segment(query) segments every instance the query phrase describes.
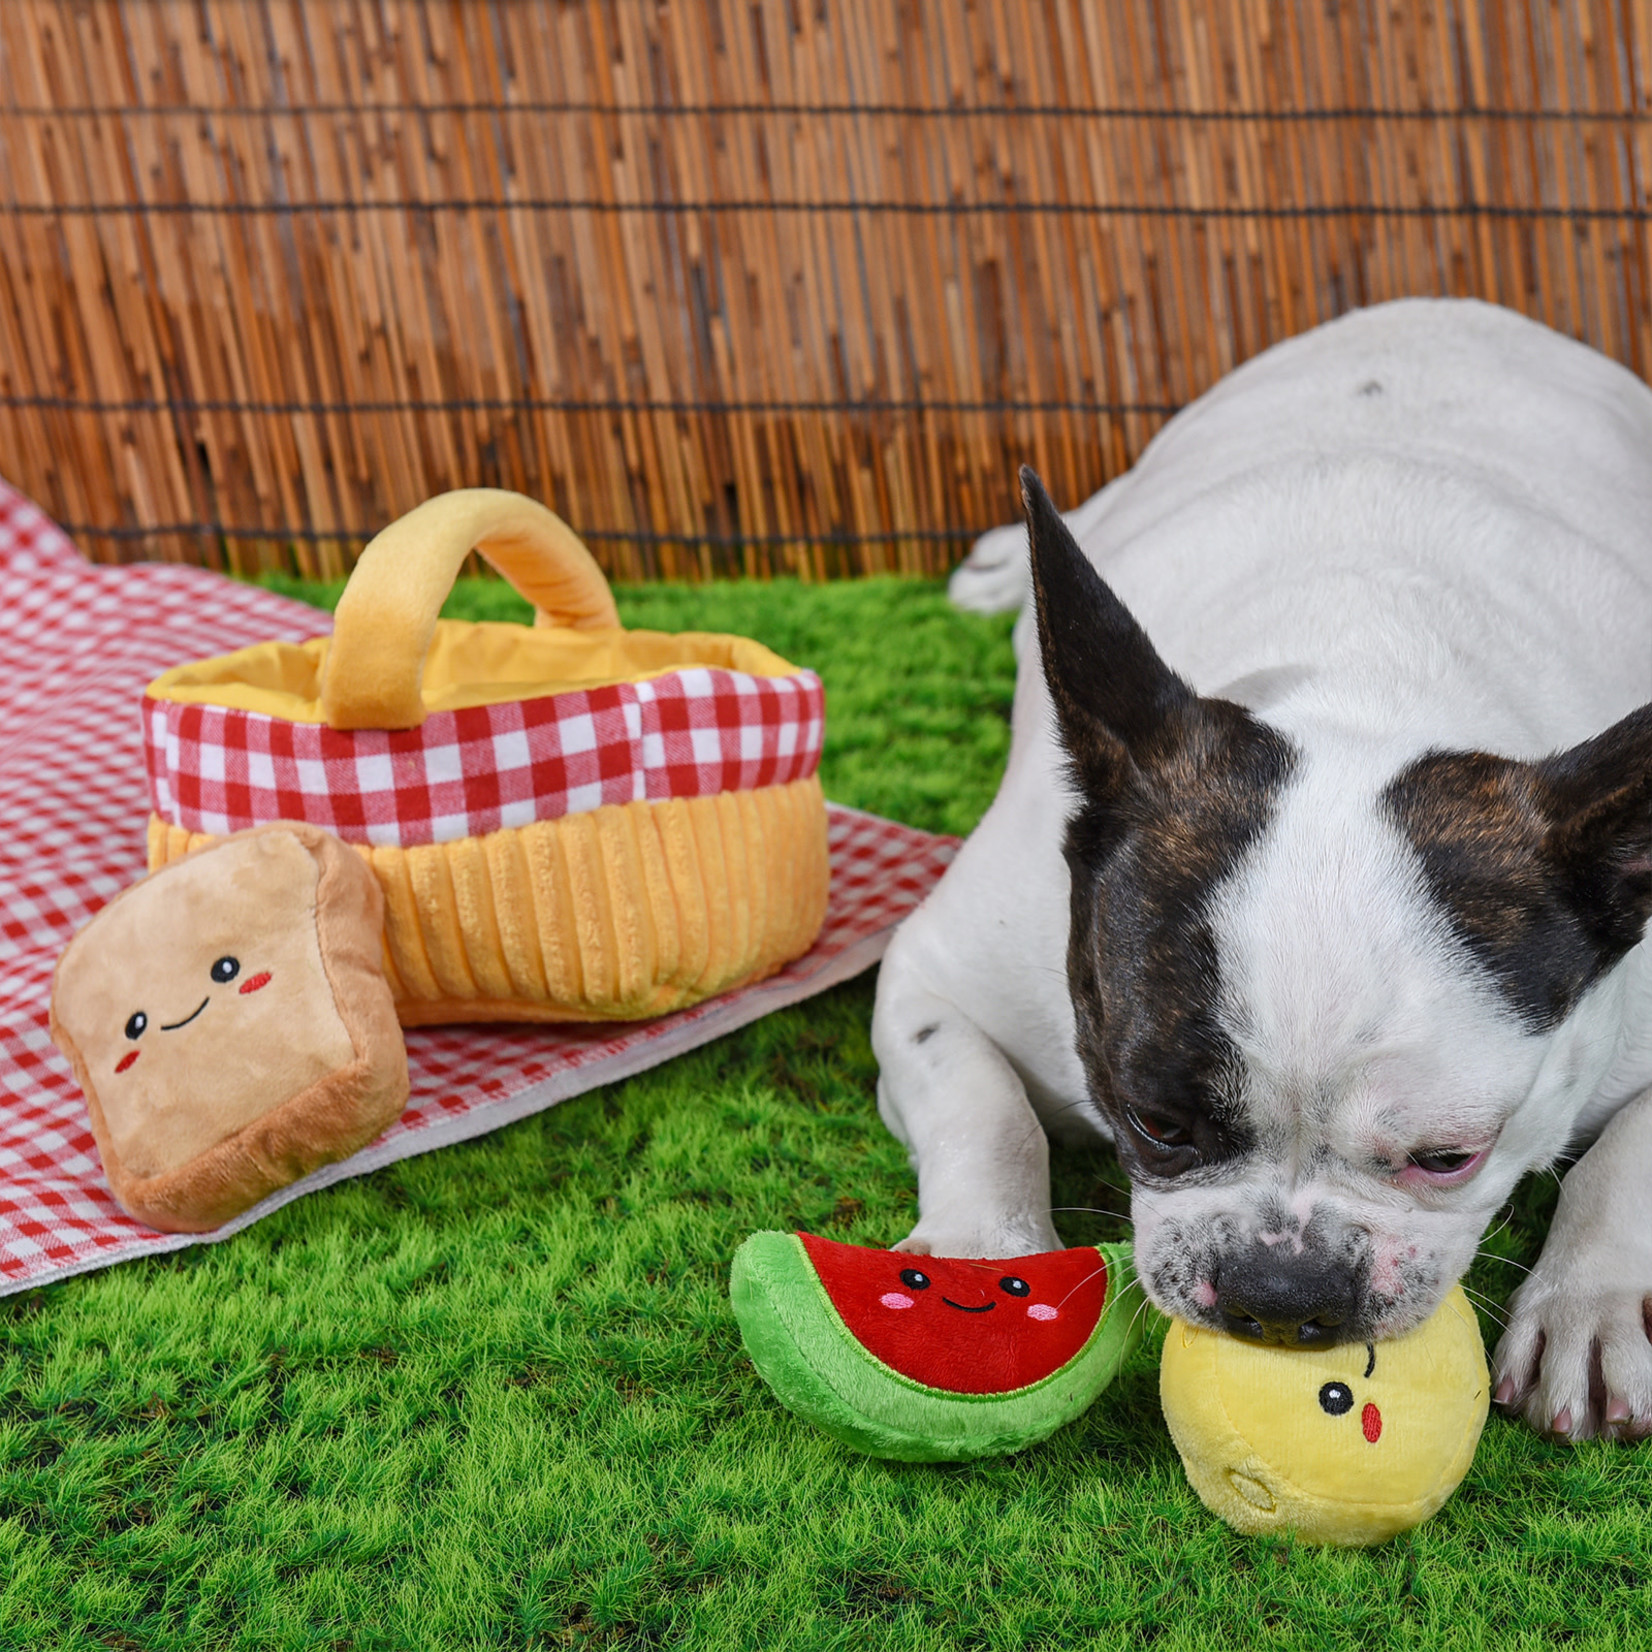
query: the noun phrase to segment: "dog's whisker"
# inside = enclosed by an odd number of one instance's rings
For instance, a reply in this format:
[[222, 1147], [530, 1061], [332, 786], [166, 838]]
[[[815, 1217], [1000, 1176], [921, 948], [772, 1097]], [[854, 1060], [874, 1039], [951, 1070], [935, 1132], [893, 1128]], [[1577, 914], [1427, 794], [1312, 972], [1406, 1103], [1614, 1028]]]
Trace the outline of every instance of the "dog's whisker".
[[1059, 1310], [1070, 1298], [1074, 1294], [1090, 1281], [1106, 1274], [1108, 1270], [1104, 1262], [1102, 1267], [1093, 1270], [1082, 1279], [1075, 1283], [1056, 1305]]
[[1143, 1315], [1154, 1309], [1151, 1299], [1146, 1296], [1145, 1289], [1139, 1280], [1133, 1281], [1133, 1287], [1142, 1290], [1142, 1298], [1126, 1328], [1125, 1339], [1126, 1343]]
[[1108, 1271], [1105, 1266], [1093, 1270], [1071, 1288], [1056, 1304], [1058, 1308], [1065, 1305], [1071, 1296], [1092, 1280], [1102, 1276]]
[[1038, 1128], [1043, 1129], [1047, 1120], [1056, 1118], [1068, 1112], [1075, 1111], [1092, 1105], [1086, 1097], [1065, 1103], [1051, 1109], [1037, 1121]]
[[1482, 1248], [1477, 1249], [1475, 1253], [1476, 1257], [1510, 1266], [1518, 1269], [1529, 1276], [1534, 1272], [1533, 1268], [1510, 1257], [1502, 1256]]
[[[1472, 1285], [1464, 1285], [1461, 1292], [1473, 1302], [1497, 1302], [1497, 1298], [1493, 1297], [1491, 1293], [1478, 1289]], [[1502, 1303], [1498, 1302], [1496, 1307], [1502, 1307]]]
[[1037, 1117], [1022, 1139], [1024, 1141], [1031, 1141], [1040, 1133], [1047, 1133], [1047, 1120], [1055, 1118], [1069, 1111], [1073, 1111], [1086, 1105], [1085, 1101], [1079, 1100], [1063, 1104], [1053, 1109], [1043, 1117]]
[[1466, 1296], [1491, 1318], [1501, 1326], [1506, 1327], [1508, 1323], [1508, 1316], [1503, 1305], [1495, 1302], [1483, 1292], [1473, 1290], [1465, 1285], [1463, 1289]]

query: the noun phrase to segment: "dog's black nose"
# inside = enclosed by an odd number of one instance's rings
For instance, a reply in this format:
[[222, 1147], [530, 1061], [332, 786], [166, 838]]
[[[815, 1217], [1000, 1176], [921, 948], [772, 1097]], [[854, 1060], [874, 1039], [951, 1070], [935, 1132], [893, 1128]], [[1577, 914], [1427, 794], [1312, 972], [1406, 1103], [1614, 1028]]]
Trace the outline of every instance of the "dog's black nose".
[[1341, 1341], [1357, 1309], [1357, 1279], [1352, 1268], [1308, 1247], [1296, 1252], [1282, 1244], [1272, 1247], [1258, 1245], [1239, 1258], [1223, 1262], [1215, 1282], [1216, 1306], [1227, 1330], [1245, 1339], [1289, 1346], [1323, 1346]]

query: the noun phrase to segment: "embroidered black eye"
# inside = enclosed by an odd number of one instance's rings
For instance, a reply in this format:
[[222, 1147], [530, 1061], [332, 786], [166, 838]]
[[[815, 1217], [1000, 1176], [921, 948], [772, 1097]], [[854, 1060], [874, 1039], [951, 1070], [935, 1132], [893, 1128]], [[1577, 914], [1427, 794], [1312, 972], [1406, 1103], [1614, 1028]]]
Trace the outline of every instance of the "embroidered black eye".
[[1434, 1150], [1411, 1154], [1408, 1163], [1431, 1174], [1451, 1174], [1467, 1165], [1476, 1155], [1472, 1152], [1461, 1150]]
[[139, 1011], [130, 1016], [124, 1027], [125, 1036], [130, 1040], [137, 1040], [147, 1028], [148, 1023], [146, 1013]]
[[1130, 1107], [1126, 1111], [1129, 1122], [1138, 1133], [1154, 1144], [1163, 1147], [1176, 1148], [1192, 1144], [1192, 1135], [1182, 1122], [1166, 1114], [1153, 1111], [1143, 1112]]
[[1344, 1383], [1333, 1381], [1325, 1384], [1320, 1388], [1318, 1398], [1322, 1409], [1331, 1415], [1337, 1416], [1347, 1413], [1353, 1407], [1354, 1399], [1351, 1389]]
[[901, 1283], [914, 1290], [925, 1290], [930, 1287], [931, 1281], [928, 1276], [915, 1268], [902, 1269], [899, 1275]]
[[1030, 1285], [1024, 1280], [1015, 1276], [1006, 1276], [999, 1281], [1000, 1288], [1008, 1294], [1014, 1297], [1027, 1297], [1030, 1293]]
[[231, 982], [239, 974], [240, 966], [238, 960], [231, 956], [224, 956], [215, 961], [210, 970], [212, 980], [221, 984]]

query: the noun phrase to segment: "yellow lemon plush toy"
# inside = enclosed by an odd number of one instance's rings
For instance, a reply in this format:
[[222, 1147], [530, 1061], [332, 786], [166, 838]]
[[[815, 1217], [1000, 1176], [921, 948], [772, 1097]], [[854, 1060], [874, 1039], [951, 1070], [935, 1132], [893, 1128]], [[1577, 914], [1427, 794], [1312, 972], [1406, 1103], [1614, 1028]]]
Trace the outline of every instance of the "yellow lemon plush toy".
[[1418, 1524], [1436, 1512], [1464, 1477], [1473, 1459], [1489, 1406], [1489, 1376], [1477, 1321], [1461, 1287], [1456, 1287], [1425, 1324], [1398, 1340], [1302, 1350], [1261, 1345], [1174, 1321], [1167, 1330], [1161, 1373], [1162, 1408], [1191, 1484], [1209, 1508], [1243, 1533], [1292, 1532], [1310, 1543], [1374, 1545]]

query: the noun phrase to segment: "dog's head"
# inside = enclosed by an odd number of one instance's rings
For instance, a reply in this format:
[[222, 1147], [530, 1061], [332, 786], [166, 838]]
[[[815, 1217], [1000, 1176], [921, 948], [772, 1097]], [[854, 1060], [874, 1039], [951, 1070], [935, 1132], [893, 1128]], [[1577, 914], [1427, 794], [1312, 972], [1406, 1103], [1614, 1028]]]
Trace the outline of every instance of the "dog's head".
[[1068, 964], [1079, 1051], [1093, 1100], [1108, 1119], [1133, 1188], [1137, 1266], [1157, 1305], [1190, 1321], [1289, 1343], [1381, 1339], [1421, 1323], [1468, 1265], [1487, 1223], [1521, 1175], [1564, 1151], [1581, 1106], [1602, 1081], [1616, 1041], [1615, 964], [1639, 941], [1652, 905], [1652, 707], [1577, 748], [1538, 762], [1434, 751], [1400, 762], [1350, 733], [1295, 742], [1234, 702], [1199, 696], [1161, 661], [1145, 634], [1081, 553], [1032, 472], [1024, 471], [1041, 654], [1076, 799], [1065, 840], [1072, 899]]

